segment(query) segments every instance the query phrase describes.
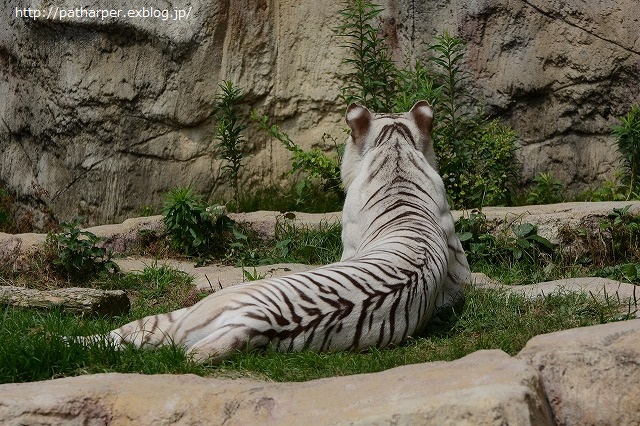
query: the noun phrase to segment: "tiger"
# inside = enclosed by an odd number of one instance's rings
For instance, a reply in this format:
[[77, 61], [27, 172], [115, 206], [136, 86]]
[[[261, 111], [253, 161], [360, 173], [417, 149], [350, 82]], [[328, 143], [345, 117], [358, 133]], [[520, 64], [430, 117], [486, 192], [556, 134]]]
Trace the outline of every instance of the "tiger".
[[153, 348], [170, 344], [182, 346], [195, 362], [217, 363], [240, 351], [269, 348], [279, 351], [354, 351], [400, 344], [423, 329], [436, 310], [456, 304], [460, 300], [465, 283], [470, 281], [470, 272], [466, 257], [456, 233], [443, 182], [439, 175], [431, 136], [433, 111], [428, 102], [419, 100], [408, 112], [399, 114], [373, 113], [365, 107], [354, 103], [348, 106], [345, 119], [350, 130], [341, 164], [341, 177], [346, 193], [342, 216], [343, 252], [340, 261], [307, 271], [230, 286], [213, 293], [192, 306], [167, 313], [149, 316], [129, 323], [104, 335], [80, 337], [85, 342], [106, 342], [117, 347]]

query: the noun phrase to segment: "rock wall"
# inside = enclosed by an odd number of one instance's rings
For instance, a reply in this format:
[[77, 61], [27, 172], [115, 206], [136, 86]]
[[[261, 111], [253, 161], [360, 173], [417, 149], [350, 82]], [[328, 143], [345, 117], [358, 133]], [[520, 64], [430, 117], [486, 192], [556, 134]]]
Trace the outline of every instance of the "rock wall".
[[[196, 2], [146, 2], [129, 0], [118, 6], [104, 0], [93, 0], [81, 6], [70, 0], [57, 2], [4, 0], [0, 16], [0, 184], [16, 194], [17, 205], [37, 207], [29, 220], [42, 227], [49, 219], [66, 220], [81, 214], [92, 224], [112, 221], [139, 211], [141, 207], [158, 205], [169, 188], [188, 185], [214, 199], [226, 191], [212, 139], [214, 129], [213, 106], [219, 82], [229, 78], [246, 91], [246, 110], [253, 108], [268, 114], [301, 145], [311, 148], [327, 132], [342, 140], [342, 105], [338, 98], [341, 78], [347, 70], [340, 64], [344, 54], [331, 30], [337, 23], [335, 2], [299, 0], [256, 0]], [[512, 123], [522, 140], [523, 175], [528, 180], [540, 171], [550, 171], [576, 189], [610, 176], [617, 160], [608, 128], [640, 97], [640, 41], [637, 36], [640, 12], [635, 0], [608, 1], [500, 0], [419, 2], [394, 0], [385, 2], [384, 26], [392, 37], [395, 58], [424, 54], [434, 35], [444, 30], [462, 35], [468, 45], [468, 64], [475, 89], [484, 99], [487, 111]], [[244, 180], [248, 188], [281, 181], [289, 165], [287, 152], [257, 131], [250, 131]], [[90, 16], [89, 11], [110, 10], [120, 10], [121, 17]]]

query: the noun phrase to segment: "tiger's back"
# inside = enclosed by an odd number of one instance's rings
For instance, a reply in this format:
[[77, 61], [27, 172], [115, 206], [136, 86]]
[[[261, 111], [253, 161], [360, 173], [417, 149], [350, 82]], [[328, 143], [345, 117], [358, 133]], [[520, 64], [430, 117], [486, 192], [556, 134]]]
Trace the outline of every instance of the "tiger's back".
[[437, 172], [431, 139], [432, 110], [426, 102], [418, 102], [409, 113], [396, 115], [374, 114], [355, 104], [348, 108], [346, 120], [351, 129], [342, 165], [342, 177], [347, 193], [343, 214], [343, 255], [341, 261], [302, 273], [242, 284], [224, 289], [211, 295], [189, 308], [137, 320], [109, 333], [107, 339], [117, 345], [132, 344], [138, 347], [151, 347], [171, 343], [182, 345], [198, 360], [221, 360], [235, 351], [268, 346], [287, 351], [309, 349], [317, 351], [358, 349], [399, 343], [422, 329], [436, 308], [454, 303], [470, 273], [464, 253], [455, 232], [442, 181]]

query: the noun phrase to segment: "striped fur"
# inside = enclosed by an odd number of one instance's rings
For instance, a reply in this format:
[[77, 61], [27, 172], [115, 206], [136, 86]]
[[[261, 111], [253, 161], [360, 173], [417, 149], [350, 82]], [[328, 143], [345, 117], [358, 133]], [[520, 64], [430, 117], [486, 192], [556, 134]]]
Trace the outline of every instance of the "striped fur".
[[454, 303], [470, 273], [465, 256], [455, 232], [442, 181], [437, 172], [430, 135], [433, 112], [426, 102], [418, 102], [409, 113], [394, 115], [374, 114], [354, 103], [348, 109], [346, 119], [352, 131], [348, 139], [342, 166], [342, 176], [347, 193], [343, 214], [343, 255], [341, 261], [306, 272], [233, 286], [214, 293], [193, 306], [165, 314], [151, 316], [129, 323], [105, 336], [91, 336], [87, 340], [105, 339], [117, 345], [132, 344], [140, 348], [154, 347], [172, 342], [183, 346], [199, 361], [220, 361], [235, 351], [269, 346], [285, 351], [295, 351], [307, 348], [316, 351], [356, 350], [399, 343], [422, 329], [436, 308]]

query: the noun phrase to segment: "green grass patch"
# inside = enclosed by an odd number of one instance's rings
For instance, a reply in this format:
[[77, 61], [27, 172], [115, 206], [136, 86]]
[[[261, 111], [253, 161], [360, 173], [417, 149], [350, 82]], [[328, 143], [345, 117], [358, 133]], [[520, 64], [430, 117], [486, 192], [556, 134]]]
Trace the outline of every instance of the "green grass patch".
[[[138, 316], [142, 309], [150, 311], [149, 306], [135, 306], [130, 315], [112, 320], [82, 318], [57, 312], [36, 312], [18, 309], [4, 308], [0, 325], [0, 383], [42, 380], [51, 378], [103, 372], [118, 372], [150, 374], [170, 373], [174, 374], [191, 373], [205, 376], [246, 377], [278, 381], [303, 381], [318, 378], [380, 371], [400, 365], [441, 360], [454, 360], [480, 349], [500, 349], [512, 355], [517, 353], [532, 336], [569, 328], [605, 323], [628, 318], [615, 303], [608, 303], [596, 300], [587, 294], [561, 293], [530, 301], [519, 295], [510, 295], [503, 291], [468, 288], [464, 306], [441, 314], [421, 335], [395, 347], [357, 352], [316, 353], [309, 351], [294, 353], [279, 353], [272, 350], [239, 353], [220, 365], [206, 366], [194, 364], [180, 347], [170, 346], [155, 350], [141, 350], [127, 349], [119, 352], [104, 344], [87, 347], [63, 342], [60, 336], [83, 335], [106, 332]], [[162, 312], [166, 311], [160, 303], [155, 310]]]
[[144, 351], [129, 349], [118, 351], [107, 345], [95, 345], [87, 347], [77, 344], [64, 342], [61, 336], [86, 335], [106, 332], [120, 325], [120, 320], [94, 319], [81, 318], [56, 311], [36, 312], [27, 310], [4, 308], [0, 331], [0, 383], [39, 381], [54, 378], [87, 374], [111, 372], [153, 374], [170, 373], [191, 373], [203, 375], [207, 369], [190, 361], [182, 349], [174, 346], [167, 346], [154, 351]]
[[224, 362], [216, 368], [216, 375], [259, 378], [276, 381], [301, 381], [334, 376], [376, 372], [402, 365], [435, 361], [451, 361], [481, 349], [500, 349], [511, 355], [517, 354], [529, 339], [537, 335], [570, 328], [586, 326], [627, 319], [629, 315], [620, 312], [617, 304], [599, 301], [584, 293], [558, 293], [530, 301], [519, 295], [509, 294], [500, 290], [484, 290], [468, 288], [465, 305], [460, 312], [450, 312], [447, 317], [435, 319], [422, 334], [399, 346], [381, 349], [376, 348], [361, 352], [316, 353], [309, 351], [294, 353], [281, 353], [271, 350], [239, 354]]

